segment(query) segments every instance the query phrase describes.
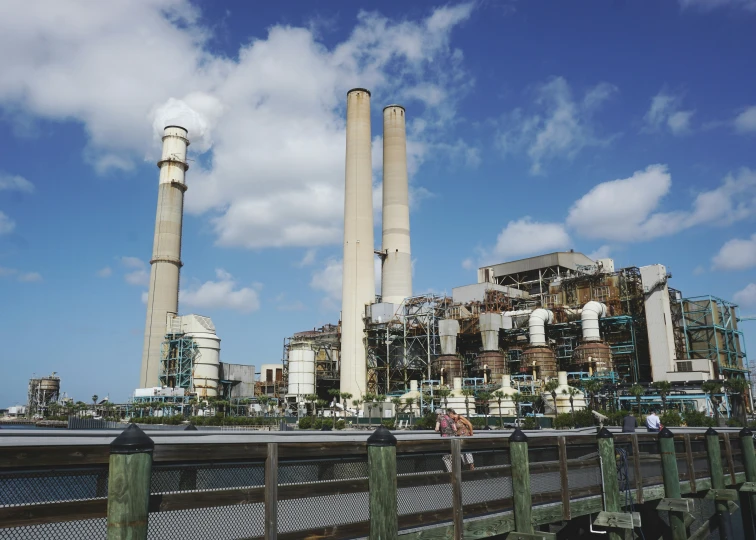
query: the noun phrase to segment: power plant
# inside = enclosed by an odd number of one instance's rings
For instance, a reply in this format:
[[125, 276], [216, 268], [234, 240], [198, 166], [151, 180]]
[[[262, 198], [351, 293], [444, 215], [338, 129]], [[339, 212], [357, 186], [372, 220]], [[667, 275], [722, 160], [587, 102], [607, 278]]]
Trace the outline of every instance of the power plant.
[[[469, 396], [490, 396], [486, 407], [490, 413], [512, 414], [515, 409], [514, 394], [522, 410], [550, 414], [584, 406], [589, 398], [613, 402], [618, 408], [631, 399], [654, 407], [662, 398], [650, 383], [665, 381], [671, 384], [664, 397], [681, 409], [731, 413], [726, 394], [717, 401], [700, 389], [704, 381], [751, 377], [736, 305], [712, 295], [689, 297], [670, 286], [671, 275], [661, 263], [615, 268], [612, 258], [594, 260], [576, 251], [555, 252], [479, 268], [476, 283], [453, 286], [451, 295], [413, 294], [405, 108], [397, 104], [383, 108], [383, 177], [381, 245], [375, 248], [372, 196], [371, 93], [360, 87], [347, 92], [346, 117], [343, 264], [341, 321], [296, 333], [285, 339], [282, 364], [263, 364], [255, 381], [254, 367], [220, 362], [221, 341], [210, 318], [195, 314], [179, 315], [178, 303], [183, 195], [186, 189], [188, 130], [177, 126], [165, 127], [160, 170], [158, 202], [140, 384], [134, 399], [178, 402], [249, 397], [273, 398], [290, 414], [314, 399], [331, 400], [334, 394], [341, 396], [341, 403], [331, 402], [345, 414], [361, 415], [360, 402], [382, 396], [414, 400], [443, 393], [448, 404], [468, 407]], [[376, 256], [382, 265], [380, 295], [376, 296], [375, 270]], [[641, 384], [645, 395], [630, 395], [630, 386]], [[589, 397], [587, 381], [599, 381]]]

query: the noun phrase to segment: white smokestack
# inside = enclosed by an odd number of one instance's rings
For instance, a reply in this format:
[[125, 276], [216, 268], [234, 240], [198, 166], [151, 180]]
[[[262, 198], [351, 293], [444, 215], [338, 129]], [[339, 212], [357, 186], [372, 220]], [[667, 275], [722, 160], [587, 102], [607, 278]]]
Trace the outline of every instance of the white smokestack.
[[182, 264], [180, 259], [182, 230], [183, 198], [187, 187], [185, 183], [185, 173], [188, 168], [186, 157], [188, 144], [188, 130], [179, 126], [166, 126], [164, 130], [162, 156], [157, 165], [160, 169], [158, 200], [151, 267], [140, 384], [141, 388], [159, 386], [158, 379], [162, 344], [164, 340], [168, 313], [178, 314], [178, 303], [179, 275]]
[[366, 391], [366, 352], [364, 342], [364, 321], [365, 305], [375, 302], [374, 245], [372, 197], [372, 183], [370, 94], [368, 90], [357, 88], [349, 91], [347, 95], [345, 198], [343, 276], [342, 289], [342, 325], [340, 391], [352, 394], [354, 399], [360, 399]]
[[383, 169], [382, 250], [385, 255], [382, 268], [382, 286], [381, 293], [383, 302], [399, 304], [406, 298], [412, 295], [412, 275], [410, 243], [408, 185], [406, 146], [405, 109], [399, 105], [391, 105], [383, 109]]

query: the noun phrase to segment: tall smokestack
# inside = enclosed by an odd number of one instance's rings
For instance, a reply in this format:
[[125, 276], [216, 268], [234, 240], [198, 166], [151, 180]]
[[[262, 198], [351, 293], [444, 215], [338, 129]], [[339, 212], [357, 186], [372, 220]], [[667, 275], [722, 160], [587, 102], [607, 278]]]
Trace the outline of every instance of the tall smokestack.
[[187, 187], [185, 183], [185, 173], [188, 168], [186, 157], [188, 144], [188, 130], [179, 126], [166, 126], [164, 130], [162, 156], [157, 164], [160, 169], [157, 212], [152, 256], [143, 353], [140, 380], [140, 387], [150, 387], [159, 385], [158, 380], [162, 345], [166, 332], [167, 313], [178, 314], [179, 275], [182, 264], [180, 259], [182, 231], [183, 199]]
[[382, 249], [384, 256], [382, 271], [382, 301], [396, 304], [400, 304], [404, 299], [412, 295], [412, 277], [409, 222], [409, 211], [406, 145], [405, 108], [399, 105], [390, 105], [383, 109], [383, 190], [382, 227]]
[[371, 128], [370, 117], [370, 91], [356, 87], [347, 93], [344, 243], [342, 294], [342, 322], [340, 390], [351, 394], [356, 399], [360, 399], [366, 391], [366, 352], [364, 342], [364, 321], [365, 305], [375, 301], [374, 245], [372, 194]]

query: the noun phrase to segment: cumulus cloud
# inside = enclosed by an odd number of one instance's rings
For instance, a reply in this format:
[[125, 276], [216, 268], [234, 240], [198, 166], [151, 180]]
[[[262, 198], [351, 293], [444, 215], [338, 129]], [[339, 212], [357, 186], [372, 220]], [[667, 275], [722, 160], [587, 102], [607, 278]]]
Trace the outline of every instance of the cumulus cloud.
[[12, 278], [19, 282], [26, 283], [41, 282], [42, 278], [41, 274], [37, 272], [24, 272], [14, 268], [0, 267], [0, 278]]
[[735, 293], [733, 297], [735, 302], [744, 307], [756, 307], [756, 283], [749, 283], [745, 288]]
[[600, 183], [572, 205], [566, 221], [567, 225], [584, 237], [627, 242], [643, 241], [673, 234], [694, 226], [706, 223], [718, 225], [727, 225], [746, 218], [756, 212], [756, 172], [745, 168], [726, 177], [720, 186], [712, 190], [700, 192], [693, 201], [690, 209], [667, 212], [658, 211], [664, 198], [671, 191], [672, 181], [667, 165], [656, 164], [634, 173], [631, 177]]
[[611, 254], [611, 249], [612, 249], [610, 245], [602, 245], [594, 251], [586, 255], [590, 258], [594, 260], [602, 259], [606, 258], [610, 258]]
[[496, 244], [491, 254], [503, 260], [567, 248], [571, 242], [570, 237], [561, 223], [554, 223], [536, 222], [527, 216], [518, 220], [508, 222], [507, 226], [499, 233]]
[[740, 133], [756, 133], [756, 106], [750, 106], [744, 110], [735, 118], [734, 123], [735, 130]]
[[113, 269], [108, 266], [106, 266], [98, 271], [97, 274], [98, 277], [104, 278], [108, 277], [112, 275], [112, 270]]
[[392, 20], [374, 12], [360, 12], [351, 32], [340, 42], [325, 45], [310, 28], [276, 25], [245, 43], [231, 56], [216, 54], [208, 44], [211, 33], [202, 23], [200, 10], [188, 0], [111, 1], [93, 11], [87, 0], [45, 1], [35, 4], [35, 11], [20, 2], [0, 2], [0, 49], [17, 51], [0, 59], [0, 107], [22, 112], [26, 118], [81, 122], [89, 139], [84, 157], [99, 171], [131, 168], [138, 159], [155, 160], [164, 123], [184, 124], [189, 130], [193, 160], [187, 178], [186, 211], [207, 216], [219, 245], [258, 248], [277, 246], [318, 246], [340, 242], [343, 199], [344, 106], [346, 90], [357, 85], [373, 90], [374, 107], [403, 99], [411, 119], [422, 119], [427, 130], [410, 130], [408, 146], [420, 148], [413, 167], [435, 153], [445, 158], [444, 144], [457, 148], [460, 159], [476, 161], [476, 151], [444, 138], [449, 130], [439, 129], [455, 120], [456, 104], [473, 80], [463, 68], [464, 54], [450, 44], [453, 30], [470, 17], [474, 3], [436, 8], [417, 20]]
[[249, 314], [259, 309], [260, 303], [258, 291], [251, 287], [240, 287], [232, 275], [223, 269], [216, 269], [216, 281], [211, 280], [200, 284], [192, 284], [185, 290], [181, 290], [179, 296], [180, 303], [193, 308], [214, 310], [219, 309], [227, 309]]
[[315, 263], [317, 255], [317, 249], [308, 249], [305, 253], [302, 259], [299, 261], [298, 266], [302, 267], [309, 266]]
[[35, 186], [25, 178], [19, 175], [12, 175], [0, 173], [0, 191], [16, 191], [28, 193], [33, 193], [35, 190]]
[[461, 264], [463, 269], [468, 270], [473, 270], [475, 267], [475, 263], [473, 259], [471, 258], [467, 258], [463, 260]]
[[706, 12], [721, 8], [743, 9], [747, 11], [756, 12], [756, 0], [679, 0], [679, 4], [683, 10], [688, 9], [696, 10]]
[[675, 135], [683, 135], [691, 132], [691, 120], [696, 111], [692, 110], [682, 110], [682, 97], [674, 95], [662, 89], [657, 95], [652, 98], [650, 107], [644, 118], [644, 126], [643, 130], [647, 132], [656, 132], [665, 128]]
[[0, 210], [0, 236], [6, 234], [10, 234], [14, 230], [16, 225], [15, 221], [6, 214]]
[[149, 270], [146, 262], [136, 257], [124, 256], [120, 258], [120, 263], [125, 270], [124, 279], [128, 284], [138, 286], [146, 286], [149, 282]]
[[615, 136], [602, 136], [597, 133], [594, 116], [617, 91], [616, 87], [607, 83], [601, 83], [587, 91], [581, 100], [576, 100], [568, 83], [564, 78], [558, 77], [535, 88], [535, 98], [532, 106], [527, 109], [517, 109], [503, 119], [503, 126], [512, 126], [498, 135], [498, 144], [505, 154], [517, 153], [524, 150], [532, 162], [531, 173], [540, 174], [545, 163], [556, 158], [572, 158], [585, 148], [607, 146]]
[[314, 272], [310, 282], [310, 287], [315, 290], [325, 293], [320, 306], [327, 311], [334, 311], [339, 309], [342, 293], [343, 261], [332, 258], [326, 261], [324, 266]]
[[748, 239], [732, 239], [726, 242], [712, 260], [712, 265], [714, 269], [723, 270], [741, 270], [756, 267], [756, 234], [754, 234]]

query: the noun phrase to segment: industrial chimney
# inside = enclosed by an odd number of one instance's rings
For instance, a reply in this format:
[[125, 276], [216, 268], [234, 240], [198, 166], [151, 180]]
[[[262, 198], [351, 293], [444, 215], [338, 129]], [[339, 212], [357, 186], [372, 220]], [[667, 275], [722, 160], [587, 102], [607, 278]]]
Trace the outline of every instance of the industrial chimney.
[[364, 322], [365, 306], [375, 301], [374, 244], [372, 200], [371, 126], [370, 119], [370, 91], [356, 87], [347, 93], [344, 244], [342, 292], [342, 319], [340, 391], [352, 394], [355, 399], [360, 399], [366, 391], [366, 351], [364, 343]]
[[152, 257], [150, 261], [151, 267], [140, 384], [142, 388], [158, 386], [162, 343], [166, 334], [167, 314], [178, 314], [179, 275], [182, 264], [180, 259], [182, 231], [183, 197], [187, 187], [185, 183], [185, 173], [188, 168], [186, 157], [188, 144], [188, 130], [179, 126], [166, 126], [164, 130], [162, 156], [157, 164], [160, 169], [157, 212]]
[[383, 255], [381, 297], [383, 302], [399, 304], [412, 294], [412, 277], [409, 224], [408, 184], [406, 146], [405, 109], [399, 105], [390, 105], [383, 109], [383, 191], [382, 224], [382, 249]]

